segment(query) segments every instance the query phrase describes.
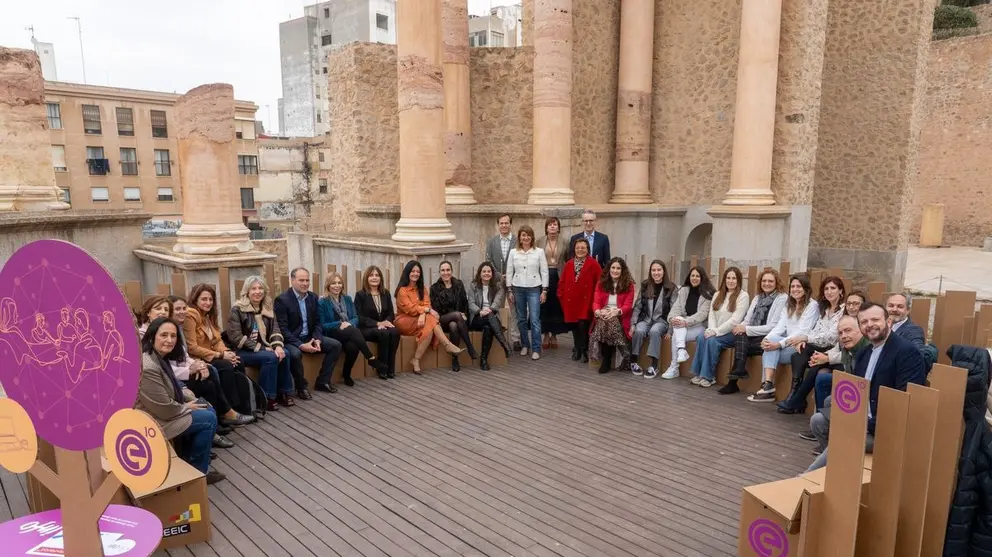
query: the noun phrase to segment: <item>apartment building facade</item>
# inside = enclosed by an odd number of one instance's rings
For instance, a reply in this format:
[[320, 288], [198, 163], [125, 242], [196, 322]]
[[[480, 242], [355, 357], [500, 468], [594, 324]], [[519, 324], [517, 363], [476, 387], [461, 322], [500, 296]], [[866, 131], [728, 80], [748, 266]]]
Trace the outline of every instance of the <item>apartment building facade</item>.
[[517, 5], [504, 5], [492, 7], [488, 16], [470, 16], [469, 23], [469, 47], [513, 47], [522, 46], [522, 10], [520, 4]]
[[[182, 216], [181, 191], [178, 172], [178, 151], [173, 118], [177, 94], [50, 81], [45, 81], [45, 96], [53, 164], [57, 185], [63, 190], [63, 199], [75, 210], [139, 209], [152, 213], [157, 221], [178, 222]], [[236, 100], [234, 120], [236, 133], [237, 159], [230, 162], [239, 168], [238, 184], [218, 184], [222, 187], [238, 187], [241, 193], [243, 214], [247, 223], [255, 219], [257, 212], [254, 196], [258, 183], [258, 153], [255, 122], [257, 104]]]

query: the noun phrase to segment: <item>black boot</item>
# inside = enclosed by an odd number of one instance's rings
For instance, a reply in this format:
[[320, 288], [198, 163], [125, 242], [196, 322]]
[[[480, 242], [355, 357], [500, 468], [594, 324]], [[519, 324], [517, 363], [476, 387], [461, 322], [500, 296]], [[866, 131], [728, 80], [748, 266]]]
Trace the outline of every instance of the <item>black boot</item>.
[[[505, 351], [506, 358], [509, 359], [511, 352], [510, 346], [507, 341], [498, 320], [495, 315], [491, 315], [489, 323], [490, 325], [489, 330], [495, 339]], [[518, 345], [515, 349], [519, 352], [520, 348]], [[490, 341], [490, 347], [491, 345], [491, 339]]]
[[455, 372], [459, 372], [461, 368], [460, 369], [460, 365], [459, 360], [457, 355], [453, 355], [451, 356], [452, 362], [451, 369]]
[[384, 380], [388, 378], [388, 365], [384, 362], [377, 359], [373, 359], [368, 361], [368, 362], [376, 371], [379, 378]]
[[580, 359], [581, 355], [581, 351], [578, 345], [577, 344], [573, 346], [573, 348], [571, 358], [573, 361], [577, 361]]
[[601, 351], [601, 360], [598, 373], [603, 374], [610, 372], [615, 349], [611, 346], [602, 346]]
[[491, 369], [488, 363], [488, 356], [492, 346], [494, 336], [491, 328], [485, 327], [483, 331], [482, 345], [480, 359], [480, 370], [487, 371]]

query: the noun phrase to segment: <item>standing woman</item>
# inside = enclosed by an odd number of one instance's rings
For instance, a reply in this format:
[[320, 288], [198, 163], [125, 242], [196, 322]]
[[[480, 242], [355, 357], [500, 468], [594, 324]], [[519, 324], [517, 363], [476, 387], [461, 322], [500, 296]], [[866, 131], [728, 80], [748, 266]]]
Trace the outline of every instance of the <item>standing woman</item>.
[[574, 343], [572, 360], [587, 363], [589, 356], [589, 330], [592, 317], [592, 305], [594, 292], [602, 274], [602, 270], [596, 259], [589, 256], [589, 244], [585, 238], [579, 238], [573, 244], [574, 257], [566, 262], [558, 287], [558, 296], [562, 306], [565, 322], [572, 325]]
[[548, 272], [548, 285], [546, 302], [542, 305], [540, 312], [541, 322], [541, 329], [544, 335], [543, 348], [557, 348], [557, 335], [568, 332], [569, 328], [565, 322], [562, 308], [557, 293], [559, 281], [565, 262], [565, 257], [568, 247], [568, 241], [560, 235], [561, 225], [560, 220], [556, 217], [549, 217], [545, 223], [545, 235], [537, 241], [537, 247], [543, 249], [547, 260]]
[[218, 324], [218, 316], [216, 301], [216, 291], [211, 284], [198, 284], [193, 287], [188, 299], [187, 317], [182, 326], [189, 354], [204, 361], [218, 370], [223, 388], [226, 393], [238, 392], [238, 384], [248, 384], [244, 379], [236, 374], [244, 375], [240, 367], [241, 362], [237, 355], [225, 345]]
[[431, 307], [430, 295], [424, 284], [422, 267], [418, 261], [412, 259], [405, 266], [396, 289], [395, 296], [399, 313], [393, 322], [402, 335], [416, 337], [417, 347], [411, 362], [414, 374], [421, 375], [420, 359], [429, 346], [440, 344], [444, 345], [446, 351], [454, 355], [461, 353], [462, 349], [454, 345], [445, 335], [439, 324], [440, 315]]
[[669, 320], [672, 342], [672, 360], [670, 365], [662, 376], [663, 379], [674, 379], [679, 377], [679, 364], [690, 359], [686, 347], [686, 338], [694, 338], [704, 331], [714, 291], [707, 272], [700, 265], [691, 269], [682, 286], [678, 291], [677, 298], [669, 314]]
[[632, 339], [632, 353], [631, 370], [634, 375], [642, 375], [642, 370], [636, 361], [640, 354], [641, 347], [645, 336], [649, 336], [648, 354], [651, 364], [643, 373], [646, 378], [657, 377], [662, 338], [669, 330], [668, 318], [673, 301], [675, 286], [669, 277], [665, 263], [660, 260], [653, 260], [649, 267], [649, 276], [642, 283], [639, 295], [635, 299], [631, 315], [630, 335]]
[[380, 379], [395, 378], [395, 363], [400, 340], [400, 333], [393, 323], [395, 316], [392, 298], [384, 281], [382, 272], [377, 266], [370, 266], [365, 270], [362, 280], [362, 289], [356, 293], [355, 304], [358, 315], [360, 331], [367, 342], [377, 342], [379, 361], [385, 362], [385, 370], [376, 369]]
[[[508, 258], [506, 282], [509, 291], [509, 299], [515, 306], [522, 347], [520, 354], [526, 357], [529, 345], [532, 352], [532, 360], [539, 360], [541, 350], [541, 336], [540, 305], [546, 302], [549, 276], [547, 260], [543, 250], [535, 245], [534, 231], [531, 227], [524, 225], [519, 229], [516, 249], [512, 250]], [[528, 321], [531, 329], [526, 329]]]
[[482, 349], [480, 357], [480, 369], [485, 370], [491, 369], [488, 363], [488, 355], [492, 345], [493, 337], [497, 340], [509, 358], [510, 348], [503, 334], [503, 326], [499, 319], [498, 309], [502, 307], [505, 297], [505, 291], [492, 263], [487, 261], [480, 264], [474, 279], [470, 285], [468, 300], [470, 317], [469, 321], [471, 330], [481, 330], [483, 334]]
[[359, 329], [359, 317], [351, 297], [343, 293], [344, 287], [343, 276], [332, 271], [325, 280], [324, 288], [325, 296], [320, 299], [318, 304], [322, 329], [326, 336], [340, 342], [345, 355], [343, 366], [343, 381], [346, 386], [354, 386], [352, 370], [360, 351], [371, 366], [380, 374], [385, 373], [388, 367], [378, 360], [371, 351]]
[[284, 339], [279, 328], [273, 309], [273, 299], [264, 280], [258, 276], [250, 276], [245, 280], [238, 300], [230, 312], [226, 328], [228, 340], [237, 348], [239, 357], [247, 364], [259, 368], [259, 382], [267, 398], [267, 411], [278, 411], [277, 403], [287, 407], [296, 405], [290, 394], [295, 390], [291, 369], [291, 361], [285, 351]]
[[[430, 287], [430, 298], [432, 306], [440, 316], [439, 322], [442, 330], [447, 331], [451, 341], [456, 347], [464, 340], [471, 359], [476, 360], [478, 356], [469, 336], [468, 321], [469, 315], [469, 303], [466, 291], [462, 282], [453, 276], [453, 267], [449, 261], [442, 261], [439, 266], [439, 279]], [[461, 371], [457, 355], [452, 355], [452, 371]]]
[[618, 369], [624, 370], [629, 366], [631, 355], [628, 344], [634, 294], [634, 282], [623, 258], [615, 257], [610, 260], [607, 271], [603, 272], [600, 280], [595, 289], [592, 308], [594, 316], [594, 320], [590, 338], [593, 348], [592, 360], [600, 360], [599, 374], [610, 372], [614, 351], [619, 351], [623, 359]]
[[707, 388], [713, 385], [716, 379], [715, 373], [721, 350], [735, 346], [735, 336], [732, 332], [733, 328], [741, 323], [748, 309], [750, 299], [748, 293], [742, 289], [743, 279], [741, 270], [736, 267], [729, 267], [724, 273], [718, 291], [713, 300], [708, 317], [707, 328], [697, 336], [696, 352], [692, 364], [693, 377], [690, 383]]

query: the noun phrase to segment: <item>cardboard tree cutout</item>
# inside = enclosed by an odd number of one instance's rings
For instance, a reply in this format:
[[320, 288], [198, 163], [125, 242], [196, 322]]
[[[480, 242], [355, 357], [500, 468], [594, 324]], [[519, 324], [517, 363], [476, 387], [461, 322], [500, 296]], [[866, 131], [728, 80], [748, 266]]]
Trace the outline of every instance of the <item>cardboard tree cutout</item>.
[[[134, 409], [141, 372], [141, 351], [129, 305], [111, 275], [85, 251], [71, 243], [55, 240], [40, 240], [19, 248], [0, 271], [0, 382], [8, 398], [0, 400], [0, 465], [15, 473], [29, 472], [60, 499], [61, 509], [24, 517], [0, 525], [0, 542], [6, 555], [64, 555], [68, 557], [120, 556], [147, 557], [155, 550], [162, 536], [161, 522], [153, 514], [138, 508], [108, 504], [122, 483], [133, 489], [154, 489], [161, 485], [168, 475], [170, 458], [168, 444], [155, 420], [145, 413]], [[85, 451], [104, 447], [112, 471], [95, 492], [91, 492]], [[58, 475], [38, 459], [37, 435], [54, 446]]]

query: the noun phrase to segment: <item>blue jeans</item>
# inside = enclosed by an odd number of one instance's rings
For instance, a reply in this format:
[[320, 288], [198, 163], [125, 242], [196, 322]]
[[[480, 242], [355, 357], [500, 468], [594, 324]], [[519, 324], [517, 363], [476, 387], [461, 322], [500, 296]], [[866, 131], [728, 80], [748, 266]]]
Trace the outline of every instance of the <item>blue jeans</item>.
[[730, 333], [724, 335], [707, 338], [704, 332], [699, 333], [696, 339], [696, 350], [691, 367], [693, 375], [700, 376], [711, 381], [715, 381], [715, 369], [718, 363], [721, 350], [728, 348], [733, 347], [735, 343], [734, 335]]
[[[521, 345], [525, 347], [529, 344], [533, 352], [540, 353], [542, 338], [540, 318], [540, 301], [541, 287], [521, 287], [513, 286], [514, 304], [516, 312], [517, 322], [521, 337]], [[528, 321], [530, 326], [528, 331], [527, 325]]]
[[815, 381], [814, 394], [816, 410], [821, 410], [824, 406], [824, 402], [827, 397], [831, 395], [832, 389], [832, 372], [818, 374]]
[[[776, 370], [779, 364], [791, 364], [791, 356], [797, 352], [793, 346], [787, 346], [784, 348], [768, 351], [764, 351], [762, 355], [762, 365], [763, 369], [769, 369]], [[778, 343], [783, 340], [781, 337], [775, 337], [769, 336], [765, 338], [770, 342]]]
[[267, 398], [271, 400], [276, 398], [278, 394], [286, 394], [294, 391], [294, 383], [291, 371], [291, 359], [288, 351], [281, 362], [274, 352], [263, 350], [256, 352], [242, 350], [237, 352], [238, 356], [246, 366], [260, 368], [259, 383], [265, 393]]
[[196, 409], [191, 412], [192, 424], [181, 434], [183, 446], [183, 459], [205, 475], [209, 470], [210, 456], [213, 438], [218, 425], [216, 413], [211, 409]]

